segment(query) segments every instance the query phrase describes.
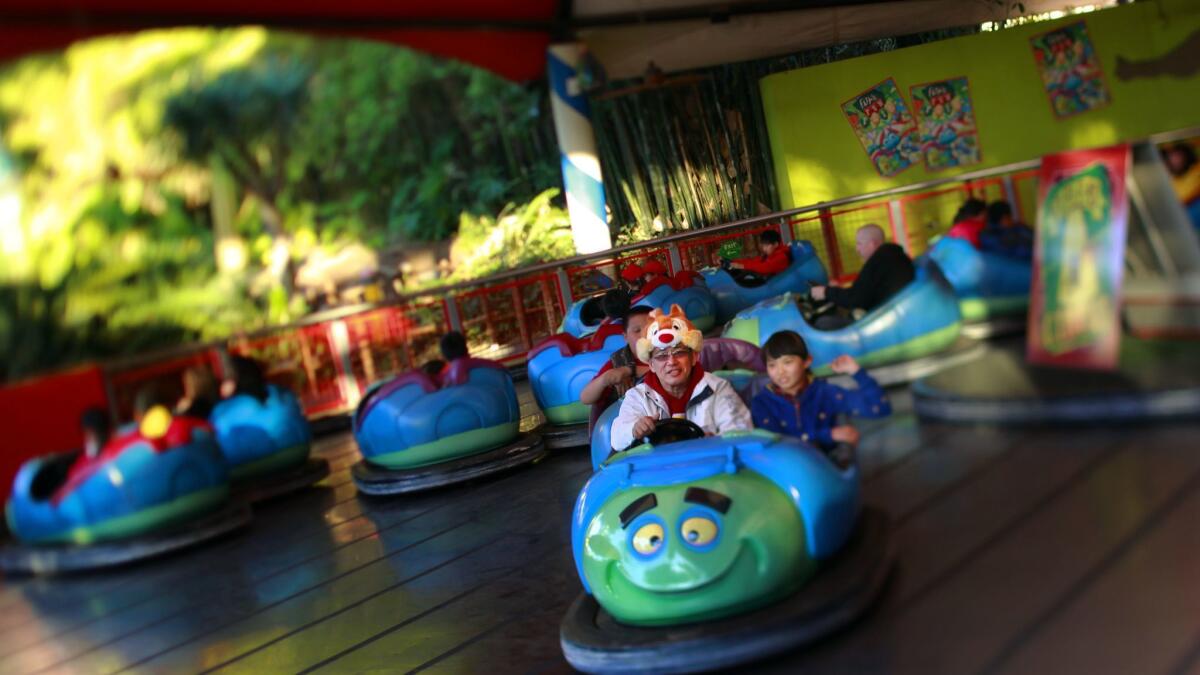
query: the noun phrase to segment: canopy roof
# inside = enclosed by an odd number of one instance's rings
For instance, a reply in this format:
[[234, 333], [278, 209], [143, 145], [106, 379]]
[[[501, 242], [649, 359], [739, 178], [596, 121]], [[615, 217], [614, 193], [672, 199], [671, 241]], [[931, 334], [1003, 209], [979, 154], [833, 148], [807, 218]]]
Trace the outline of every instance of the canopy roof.
[[[256, 25], [386, 41], [477, 64], [518, 82], [544, 77], [546, 46], [552, 41], [582, 38], [613, 80], [642, 74], [650, 60], [667, 72], [774, 55], [841, 43], [1004, 19], [1008, 16], [998, 3], [975, 0], [893, 0], [885, 3], [862, 0], [727, 0], [717, 3], [694, 0], [519, 0], [499, 3], [492, 0], [291, 0], [285, 4], [261, 0], [53, 0], [4, 0], [0, 5], [0, 60], [65, 46], [73, 41], [104, 34], [163, 27]], [[1061, 8], [1088, 0], [1025, 0], [1026, 14]]]

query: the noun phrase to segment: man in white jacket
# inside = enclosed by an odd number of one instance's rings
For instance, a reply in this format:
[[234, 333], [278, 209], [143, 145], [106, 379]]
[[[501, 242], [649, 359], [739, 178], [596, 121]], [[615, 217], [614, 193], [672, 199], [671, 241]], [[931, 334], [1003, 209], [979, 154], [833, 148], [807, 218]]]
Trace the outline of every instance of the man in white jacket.
[[634, 441], [652, 433], [660, 419], [683, 418], [696, 424], [709, 434], [752, 428], [751, 416], [744, 403], [727, 381], [704, 371], [697, 359], [703, 337], [687, 319], [678, 305], [673, 305], [669, 314], [663, 316], [659, 310], [652, 312], [644, 337], [637, 342], [638, 357], [651, 366], [643, 382], [626, 392], [618, 415], [612, 424], [611, 441], [613, 448], [625, 451]]

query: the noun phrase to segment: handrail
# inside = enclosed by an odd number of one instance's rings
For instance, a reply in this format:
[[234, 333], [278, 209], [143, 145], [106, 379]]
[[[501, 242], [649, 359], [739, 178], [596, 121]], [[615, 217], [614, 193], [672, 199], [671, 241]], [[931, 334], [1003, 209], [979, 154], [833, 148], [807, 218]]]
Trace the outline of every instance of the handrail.
[[[192, 343], [147, 353], [106, 360], [103, 365], [106, 370], [118, 370], [169, 358], [177, 358], [206, 349], [223, 348], [231, 340], [253, 340], [283, 331], [334, 321], [372, 311], [410, 303], [415, 300], [448, 296], [456, 291], [488, 286], [510, 280], [539, 274], [594, 261], [614, 258], [624, 253], [664, 246], [696, 238], [705, 238], [725, 232], [862, 202], [882, 200], [899, 195], [925, 191], [945, 185], [957, 184], [1039, 168], [1040, 158], [974, 171], [817, 203], [756, 216], [718, 225], [675, 233], [654, 239], [624, 245], [598, 252], [570, 257], [500, 272], [483, 278], [436, 286], [409, 292], [378, 302], [342, 306], [309, 315], [297, 321], [233, 334], [223, 339]], [[1200, 136], [1200, 126], [1151, 135], [1145, 141], [1157, 144]]]

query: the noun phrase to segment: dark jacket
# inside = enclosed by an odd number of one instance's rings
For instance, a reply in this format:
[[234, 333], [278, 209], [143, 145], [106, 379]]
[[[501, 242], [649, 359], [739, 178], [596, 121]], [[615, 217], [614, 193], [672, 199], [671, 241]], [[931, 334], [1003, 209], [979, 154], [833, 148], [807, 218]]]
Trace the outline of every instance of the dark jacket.
[[836, 445], [831, 435], [832, 428], [838, 425], [838, 415], [845, 414], [861, 417], [874, 418], [887, 416], [892, 410], [882, 387], [862, 368], [854, 376], [857, 389], [845, 389], [821, 379], [813, 380], [797, 398], [777, 392], [773, 385], [759, 392], [751, 402], [751, 411], [754, 427], [794, 436], [824, 450], [830, 450]]
[[859, 309], [870, 311], [883, 303], [913, 281], [915, 274], [912, 261], [899, 245], [891, 242], [882, 244], [865, 263], [853, 285], [849, 288], [828, 287], [826, 296], [829, 301], [838, 306], [847, 309]]

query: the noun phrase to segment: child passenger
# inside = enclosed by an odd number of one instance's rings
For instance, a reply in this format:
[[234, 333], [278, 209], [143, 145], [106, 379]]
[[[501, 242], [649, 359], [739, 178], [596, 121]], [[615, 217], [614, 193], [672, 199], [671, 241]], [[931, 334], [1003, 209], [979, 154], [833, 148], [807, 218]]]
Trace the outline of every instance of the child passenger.
[[750, 407], [755, 427], [779, 433], [792, 435], [828, 453], [834, 450], [838, 443], [857, 444], [859, 437], [858, 429], [848, 424], [839, 424], [839, 414], [878, 419], [891, 413], [890, 405], [880, 385], [848, 355], [841, 355], [830, 364], [833, 372], [852, 376], [858, 387], [854, 389], [846, 389], [812, 377], [809, 371], [812, 360], [803, 338], [793, 331], [781, 331], [772, 335], [762, 347], [771, 384], [755, 396]]

